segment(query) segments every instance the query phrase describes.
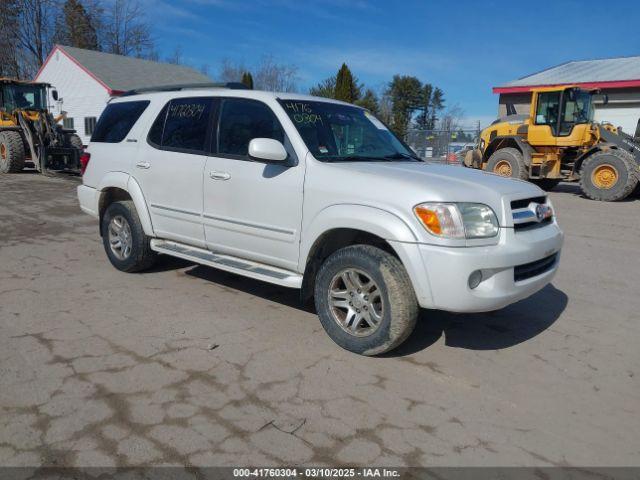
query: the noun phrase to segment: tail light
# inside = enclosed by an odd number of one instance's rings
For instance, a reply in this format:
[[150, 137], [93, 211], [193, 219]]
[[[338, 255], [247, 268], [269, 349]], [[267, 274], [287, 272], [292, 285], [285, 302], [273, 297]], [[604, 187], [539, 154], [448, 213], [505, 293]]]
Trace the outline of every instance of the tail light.
[[80, 157], [81, 170], [80, 168], [81, 175], [85, 175], [84, 174], [89, 163], [91, 158], [91, 154], [87, 152], [84, 152]]

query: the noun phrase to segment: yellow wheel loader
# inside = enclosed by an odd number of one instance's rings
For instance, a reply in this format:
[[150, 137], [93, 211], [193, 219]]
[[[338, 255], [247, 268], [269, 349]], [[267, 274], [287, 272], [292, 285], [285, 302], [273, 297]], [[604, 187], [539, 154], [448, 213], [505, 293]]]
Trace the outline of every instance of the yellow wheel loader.
[[[596, 123], [593, 119], [594, 110], [593, 98], [601, 93], [596, 90], [586, 90], [574, 86], [533, 89], [529, 115], [516, 115], [512, 107], [508, 105], [508, 115], [497, 120], [481, 132], [476, 148], [468, 151], [464, 159], [464, 166], [490, 171], [499, 175], [533, 181], [546, 190], [552, 189], [561, 181], [579, 181], [584, 195], [594, 200], [617, 201], [626, 198], [635, 188], [640, 180], [640, 121], [634, 137], [609, 124]], [[603, 103], [608, 101], [606, 95], [602, 95]]]
[[[24, 168], [26, 162], [30, 161], [40, 173], [50, 170], [61, 170], [80, 171], [80, 156], [84, 147], [80, 138], [73, 130], [65, 129], [57, 123], [62, 117], [54, 118], [49, 111], [47, 102], [50, 85], [43, 83], [33, 83], [4, 78], [0, 78], [0, 174], [19, 172]], [[57, 92], [53, 89], [52, 96], [57, 100]]]

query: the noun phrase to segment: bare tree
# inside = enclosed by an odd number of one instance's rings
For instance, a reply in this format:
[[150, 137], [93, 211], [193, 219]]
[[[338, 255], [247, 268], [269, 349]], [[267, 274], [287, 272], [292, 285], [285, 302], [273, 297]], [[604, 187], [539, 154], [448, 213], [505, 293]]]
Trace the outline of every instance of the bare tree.
[[138, 0], [114, 0], [106, 10], [103, 21], [102, 43], [105, 51], [116, 54], [128, 56], [145, 57], [154, 51], [154, 43], [149, 24], [145, 20], [145, 13]]
[[447, 131], [456, 131], [460, 129], [462, 120], [465, 114], [464, 110], [458, 105], [456, 104], [447, 109], [443, 115], [440, 121], [439, 129]]
[[241, 82], [243, 74], [248, 70], [243, 63], [238, 63], [233, 61], [229, 59], [223, 59], [220, 68], [218, 75], [219, 82]]
[[166, 59], [167, 63], [169, 63], [177, 65], [181, 65], [184, 63], [182, 46], [181, 45], [177, 45], [174, 50], [172, 54]]
[[254, 76], [254, 84], [256, 89], [269, 91], [288, 92], [293, 92], [297, 90], [297, 84], [298, 78], [297, 73], [298, 69], [297, 66], [289, 64], [280, 64], [276, 62], [272, 56], [265, 56], [258, 67]]

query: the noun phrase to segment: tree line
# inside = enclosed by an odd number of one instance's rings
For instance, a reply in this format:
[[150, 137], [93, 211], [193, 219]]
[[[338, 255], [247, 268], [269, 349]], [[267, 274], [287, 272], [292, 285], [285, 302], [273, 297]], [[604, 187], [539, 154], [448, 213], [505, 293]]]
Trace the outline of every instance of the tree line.
[[44, 62], [53, 45], [58, 44], [122, 55], [158, 60], [158, 56], [150, 25], [145, 19], [144, 11], [138, 0], [113, 0], [103, 3], [97, 0], [2, 0], [3, 5], [0, 11], [0, 76], [28, 79], [33, 78]]
[[[55, 44], [63, 45], [152, 60], [160, 60], [151, 29], [139, 0], [69, 0], [2, 0], [3, 6], [0, 10], [0, 76], [27, 79], [33, 78]], [[309, 94], [349, 102], [366, 108], [378, 116], [403, 138], [410, 129], [429, 130], [439, 128], [454, 131], [459, 129], [459, 121], [464, 113], [455, 105], [444, 112], [445, 102], [443, 90], [414, 76], [396, 75], [381, 88], [376, 89], [363, 85], [344, 62], [336, 73], [321, 81], [309, 90]], [[271, 91], [298, 92], [298, 70], [295, 65], [279, 63], [271, 56], [266, 56], [250, 69], [245, 64], [227, 59], [222, 61], [216, 80], [224, 82], [241, 82], [252, 88]], [[186, 64], [180, 45], [163, 61], [176, 64]], [[200, 67], [201, 72], [210, 77], [207, 65]]]

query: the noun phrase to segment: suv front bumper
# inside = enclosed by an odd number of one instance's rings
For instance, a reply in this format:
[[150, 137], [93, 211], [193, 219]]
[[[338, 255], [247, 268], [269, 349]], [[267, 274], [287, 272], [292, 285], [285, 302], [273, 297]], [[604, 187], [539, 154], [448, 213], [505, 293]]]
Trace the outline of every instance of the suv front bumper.
[[[515, 232], [513, 228], [501, 228], [498, 245], [478, 247], [446, 247], [431, 245], [390, 242], [401, 258], [410, 276], [420, 304], [423, 308], [438, 309], [456, 312], [480, 312], [496, 310], [528, 297], [538, 291], [551, 282], [557, 270], [564, 236], [557, 224], [553, 223], [544, 227], [528, 231]], [[483, 272], [483, 281], [474, 289], [469, 288], [469, 276], [478, 269]]]

